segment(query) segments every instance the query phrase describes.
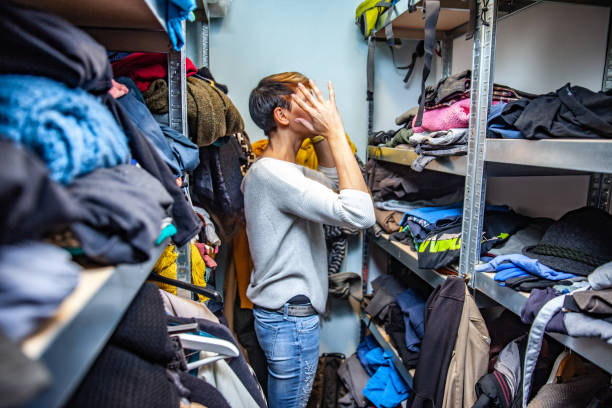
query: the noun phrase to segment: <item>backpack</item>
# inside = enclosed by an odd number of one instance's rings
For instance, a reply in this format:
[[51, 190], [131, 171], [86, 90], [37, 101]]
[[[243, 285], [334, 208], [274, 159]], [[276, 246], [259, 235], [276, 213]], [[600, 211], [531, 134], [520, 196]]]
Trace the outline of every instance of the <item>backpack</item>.
[[400, 0], [366, 0], [359, 4], [356, 10], [355, 22], [359, 27], [364, 38], [368, 38], [371, 32], [374, 28], [378, 20], [383, 13]]

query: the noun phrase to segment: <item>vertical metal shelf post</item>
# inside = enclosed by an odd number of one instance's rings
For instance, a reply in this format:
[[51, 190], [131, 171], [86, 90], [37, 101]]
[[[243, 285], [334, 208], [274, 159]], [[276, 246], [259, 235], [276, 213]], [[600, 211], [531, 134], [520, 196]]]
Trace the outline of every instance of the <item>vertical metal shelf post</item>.
[[451, 75], [452, 69], [452, 61], [453, 43], [453, 39], [448, 33], [444, 33], [442, 41], [442, 78], [445, 78]]
[[205, 22], [199, 21], [196, 22], [196, 27], [199, 34], [199, 44], [198, 55], [199, 59], [198, 64], [198, 68], [205, 67], [210, 68], [209, 44], [210, 32], [210, 26], [208, 21]]
[[486, 192], [486, 166], [485, 162], [486, 148], [487, 116], [491, 105], [496, 23], [497, 11], [497, 0], [479, 0], [477, 5], [478, 9], [476, 29], [474, 36], [473, 61], [471, 84], [471, 97], [467, 165], [465, 181], [465, 193], [463, 207], [462, 240], [459, 267], [459, 271], [462, 276], [466, 276], [472, 273], [480, 257], [480, 251]]
[[[179, 52], [171, 48], [168, 54], [168, 79], [169, 101], [169, 126], [175, 130], [188, 136], [187, 111], [187, 95], [185, 46]], [[177, 279], [183, 282], [191, 283], [190, 246], [190, 242], [181, 247], [175, 247], [178, 254], [177, 263]], [[191, 298], [191, 292], [177, 287], [177, 295], [187, 298]], [[183, 33], [185, 33], [185, 24], [183, 21]]]

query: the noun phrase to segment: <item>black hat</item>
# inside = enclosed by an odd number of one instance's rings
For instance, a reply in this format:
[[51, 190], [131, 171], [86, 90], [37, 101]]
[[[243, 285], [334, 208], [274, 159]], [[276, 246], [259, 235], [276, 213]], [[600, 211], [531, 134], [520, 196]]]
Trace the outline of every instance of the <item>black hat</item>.
[[524, 248], [522, 254], [538, 260], [543, 264], [556, 270], [586, 276], [597, 267], [612, 260], [612, 215], [600, 209], [589, 207], [585, 207], [568, 212], [549, 227], [537, 245]]

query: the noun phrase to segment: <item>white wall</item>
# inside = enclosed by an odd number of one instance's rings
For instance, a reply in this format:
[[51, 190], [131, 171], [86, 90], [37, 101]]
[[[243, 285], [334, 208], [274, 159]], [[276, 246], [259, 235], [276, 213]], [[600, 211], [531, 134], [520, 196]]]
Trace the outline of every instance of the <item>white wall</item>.
[[[531, 93], [545, 93], [556, 90], [569, 82], [597, 91], [601, 89], [606, 50], [609, 16], [609, 8], [572, 4], [550, 3], [541, 3], [500, 21], [497, 27], [494, 73], [494, 81]], [[466, 41], [463, 36], [454, 40], [452, 73], [456, 73], [471, 67], [472, 41]]]
[[[609, 17], [609, 8], [571, 4], [541, 3], [502, 20], [498, 24], [497, 30], [494, 71], [494, 81], [524, 91], [538, 94], [554, 91], [569, 82], [596, 91], [601, 89], [606, 49]], [[487, 200], [493, 203], [504, 203], [526, 215], [558, 218], [569, 210], [585, 205], [588, 189], [588, 176], [572, 176], [568, 177], [530, 177], [489, 179], [487, 191]], [[463, 36], [454, 40], [452, 72], [456, 73], [471, 67], [473, 41], [466, 41]]]
[[[378, 42], [376, 48], [374, 94], [374, 131], [396, 129], [395, 118], [404, 112], [418, 104], [418, 98], [420, 94], [423, 62], [422, 58], [418, 59], [411, 78], [408, 83], [404, 85], [403, 78], [408, 70], [397, 70], [393, 63], [390, 48], [383, 42]], [[404, 40], [402, 46], [395, 51], [397, 66], [404, 66], [408, 64], [418, 41], [414, 40]], [[433, 56], [431, 72], [426, 82], [429, 85], [437, 83], [441, 74], [441, 58]]]
[[210, 62], [212, 73], [220, 83], [226, 83], [230, 90], [229, 95], [245, 119], [246, 129], [252, 141], [265, 137], [261, 131], [251, 120], [248, 108], [249, 93], [265, 75], [286, 71], [299, 71], [315, 80], [326, 91], [328, 79], [335, 85], [337, 104], [342, 115], [347, 133], [359, 149], [360, 158], [365, 156], [367, 124], [365, 98], [365, 63], [367, 50], [354, 23], [354, 11], [360, 1], [290, 0], [234, 0], [226, 17], [220, 20], [213, 20], [210, 39]]

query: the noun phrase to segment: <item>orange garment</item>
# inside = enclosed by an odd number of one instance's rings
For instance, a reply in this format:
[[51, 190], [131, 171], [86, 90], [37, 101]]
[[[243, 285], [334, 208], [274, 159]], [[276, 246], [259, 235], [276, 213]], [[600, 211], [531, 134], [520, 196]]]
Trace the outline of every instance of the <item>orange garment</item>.
[[[253, 263], [249, 249], [247, 236], [245, 226], [235, 236], [233, 242], [233, 257], [238, 289], [238, 293], [240, 298], [240, 307], [243, 309], [253, 309], [253, 304], [246, 295], [247, 288], [250, 282], [250, 278], [253, 267]], [[311, 139], [305, 139], [296, 156], [296, 163], [309, 168], [316, 170], [318, 169], [318, 159]], [[268, 145], [268, 139], [262, 139], [252, 143], [252, 150], [256, 157], [260, 156]], [[356, 147], [347, 135], [347, 139], [354, 154], [356, 151]]]
[[[309, 138], [305, 139], [297, 153], [296, 158], [296, 163], [309, 168], [316, 170], [318, 169], [318, 160], [314, 146]], [[253, 143], [252, 146], [253, 153], [258, 157], [263, 153], [268, 144], [268, 139], [262, 139]], [[347, 135], [347, 139], [354, 154], [356, 151], [356, 147]]]
[[246, 232], [246, 228], [242, 227], [233, 240], [233, 245], [234, 249], [233, 254], [234, 264], [236, 275], [238, 289], [238, 293], [240, 297], [240, 307], [243, 309], [253, 309], [253, 304], [246, 295], [246, 293], [250, 280], [251, 273], [253, 268], [253, 263], [250, 254]]

